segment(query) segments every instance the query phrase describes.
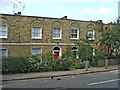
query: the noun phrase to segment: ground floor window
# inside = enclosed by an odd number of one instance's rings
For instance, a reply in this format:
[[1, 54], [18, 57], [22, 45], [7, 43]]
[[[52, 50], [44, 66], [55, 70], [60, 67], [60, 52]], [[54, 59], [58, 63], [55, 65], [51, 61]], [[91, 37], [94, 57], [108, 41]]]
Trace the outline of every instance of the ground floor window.
[[35, 55], [42, 54], [42, 49], [40, 48], [32, 48], [32, 55]]
[[95, 48], [93, 48], [93, 56], [95, 56]]
[[8, 56], [7, 53], [7, 49], [6, 48], [2, 48], [1, 50], [0, 48], [0, 57], [4, 57]]

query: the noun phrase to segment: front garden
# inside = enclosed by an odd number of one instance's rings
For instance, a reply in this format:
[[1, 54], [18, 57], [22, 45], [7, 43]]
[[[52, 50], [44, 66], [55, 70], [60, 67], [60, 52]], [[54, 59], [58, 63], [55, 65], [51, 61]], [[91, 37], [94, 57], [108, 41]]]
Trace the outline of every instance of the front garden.
[[45, 54], [47, 55], [41, 55], [43, 56], [39, 55], [25, 56], [13, 56], [3, 57], [2, 60], [2, 73], [5, 74], [11, 74], [20, 73], [37, 72], [41, 72], [58, 71], [64, 71], [72, 69], [81, 69], [85, 68], [85, 64], [84, 61], [90, 61], [90, 66], [98, 66], [98, 61], [103, 60], [105, 60], [106, 55], [103, 51], [97, 50], [96, 51], [94, 56], [93, 53], [93, 52], [91, 47], [89, 46], [80, 46], [82, 47], [78, 47], [78, 51], [77, 54], [79, 58], [75, 58], [73, 55], [72, 47], [68, 47], [66, 48], [66, 52], [63, 53], [62, 57], [59, 58], [54, 60], [54, 55], [51, 53]]

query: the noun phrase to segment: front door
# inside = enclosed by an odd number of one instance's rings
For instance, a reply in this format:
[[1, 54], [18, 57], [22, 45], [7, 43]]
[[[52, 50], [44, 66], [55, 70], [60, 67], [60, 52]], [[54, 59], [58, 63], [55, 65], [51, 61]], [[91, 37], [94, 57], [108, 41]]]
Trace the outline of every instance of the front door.
[[59, 52], [54, 52], [55, 55], [54, 58], [55, 59], [59, 58]]

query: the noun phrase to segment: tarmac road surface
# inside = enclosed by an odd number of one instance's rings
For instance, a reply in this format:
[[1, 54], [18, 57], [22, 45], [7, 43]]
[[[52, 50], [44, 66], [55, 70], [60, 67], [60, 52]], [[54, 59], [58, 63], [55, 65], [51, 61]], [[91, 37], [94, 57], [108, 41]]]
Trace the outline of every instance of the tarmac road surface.
[[54, 79], [48, 78], [32, 79], [22, 80], [9, 81], [5, 81], [1, 84], [3, 84], [3, 88], [54, 88], [56, 90], [60, 89], [73, 88], [118, 88], [120, 83], [120, 78], [118, 78], [118, 74], [120, 74], [120, 72], [117, 71], [119, 70], [115, 70], [113, 71], [105, 72], [91, 73], [87, 74], [83, 74], [71, 76], [54, 77], [52, 78]]

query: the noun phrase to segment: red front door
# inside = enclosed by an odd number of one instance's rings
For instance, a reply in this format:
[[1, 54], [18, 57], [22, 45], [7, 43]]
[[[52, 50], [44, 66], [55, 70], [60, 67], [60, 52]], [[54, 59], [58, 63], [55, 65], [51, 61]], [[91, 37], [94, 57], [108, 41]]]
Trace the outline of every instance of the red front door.
[[59, 56], [59, 52], [54, 52], [55, 56], [54, 57], [56, 60]]

